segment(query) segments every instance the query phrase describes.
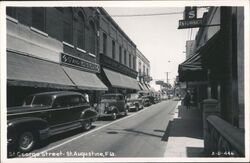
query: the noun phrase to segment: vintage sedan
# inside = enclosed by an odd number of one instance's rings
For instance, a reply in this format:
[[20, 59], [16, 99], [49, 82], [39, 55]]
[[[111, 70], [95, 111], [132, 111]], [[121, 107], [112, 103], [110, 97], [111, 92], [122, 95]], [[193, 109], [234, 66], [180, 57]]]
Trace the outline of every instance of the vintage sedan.
[[101, 99], [100, 103], [95, 105], [95, 107], [99, 115], [99, 117], [109, 117], [113, 120], [115, 120], [116, 119], [118, 115], [127, 115], [129, 109], [124, 96], [122, 94], [116, 93], [112, 93], [110, 94], [104, 94], [101, 98]]
[[28, 97], [24, 102], [23, 106], [13, 107], [7, 108], [7, 139], [8, 145], [13, 145], [21, 152], [27, 152], [31, 151], [39, 140], [47, 138], [53, 135], [61, 133], [78, 128], [82, 128], [85, 130], [89, 130], [93, 121], [97, 120], [97, 112], [93, 109], [81, 94], [76, 92], [62, 91], [58, 91], [56, 92], [49, 92], [34, 94]]
[[131, 93], [133, 94], [128, 94], [126, 97], [127, 103], [129, 107], [129, 111], [134, 110], [134, 111], [138, 111], [139, 109], [143, 109], [144, 107], [144, 99], [141, 97], [143, 96], [137, 93]]
[[149, 97], [150, 96], [142, 96], [142, 98], [144, 102], [143, 105], [144, 103], [144, 107], [146, 107], [152, 105], [151, 101]]

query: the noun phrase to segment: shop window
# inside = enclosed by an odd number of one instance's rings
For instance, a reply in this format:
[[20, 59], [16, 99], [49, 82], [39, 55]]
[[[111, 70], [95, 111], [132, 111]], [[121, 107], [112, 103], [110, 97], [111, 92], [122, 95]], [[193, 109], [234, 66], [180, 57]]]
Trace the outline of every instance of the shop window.
[[32, 27], [33, 27], [41, 31], [46, 32], [46, 21], [45, 8], [39, 7], [35, 7], [33, 8], [32, 9]]
[[11, 17], [16, 19], [17, 17], [16, 8], [12, 7], [7, 7], [6, 10], [6, 14]]
[[106, 55], [107, 55], [107, 36], [104, 32], [103, 34], [103, 54]]
[[84, 18], [81, 12], [78, 13], [78, 18], [76, 22], [76, 32], [77, 36], [76, 34], [77, 40], [77, 47], [81, 49], [85, 49], [85, 23]]
[[89, 52], [93, 54], [95, 54], [95, 46], [96, 40], [95, 42], [96, 38], [95, 31], [95, 26], [93, 22], [91, 21], [90, 20], [90, 24], [89, 37]]
[[115, 42], [116, 41], [112, 40], [112, 58], [115, 59]]

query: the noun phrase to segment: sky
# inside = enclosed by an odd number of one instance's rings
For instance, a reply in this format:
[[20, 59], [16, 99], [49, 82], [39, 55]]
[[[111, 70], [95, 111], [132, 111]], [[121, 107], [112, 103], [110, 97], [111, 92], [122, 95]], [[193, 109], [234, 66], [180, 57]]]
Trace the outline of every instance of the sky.
[[[168, 74], [169, 83], [173, 83], [175, 78], [178, 74], [178, 65], [184, 61], [186, 56], [185, 52], [186, 50], [185, 44], [188, 39], [190, 39], [191, 29], [178, 29], [178, 21], [183, 19], [183, 15], [184, 7], [175, 8], [177, 7], [129, 7], [105, 7], [105, 9], [112, 17], [121, 28], [137, 46], [137, 47], [146, 57], [150, 61], [151, 67], [150, 74], [154, 79], [151, 83], [157, 80], [164, 80], [166, 83], [166, 72], [170, 72]], [[178, 14], [166, 15], [148, 16], [126, 17], [114, 17], [114, 15], [122, 15], [145, 14], [168, 13], [172, 13], [181, 12]], [[192, 29], [192, 34], [191, 39], [194, 39], [197, 29]]]

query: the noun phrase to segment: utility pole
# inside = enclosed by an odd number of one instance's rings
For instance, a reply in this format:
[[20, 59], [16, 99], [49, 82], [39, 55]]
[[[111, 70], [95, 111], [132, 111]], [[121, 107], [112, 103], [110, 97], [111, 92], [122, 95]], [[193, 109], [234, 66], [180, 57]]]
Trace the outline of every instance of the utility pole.
[[168, 74], [171, 72], [165, 72], [166, 74], [166, 81], [168, 85], [169, 83]]

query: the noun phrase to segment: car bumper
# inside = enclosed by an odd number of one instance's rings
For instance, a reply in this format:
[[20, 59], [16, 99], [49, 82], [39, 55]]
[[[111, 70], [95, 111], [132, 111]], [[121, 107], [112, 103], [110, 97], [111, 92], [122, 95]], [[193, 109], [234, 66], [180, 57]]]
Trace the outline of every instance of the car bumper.
[[98, 116], [99, 117], [105, 117], [112, 116], [112, 115], [114, 112], [114, 110], [110, 110], [108, 111], [104, 111], [100, 113], [99, 111]]

